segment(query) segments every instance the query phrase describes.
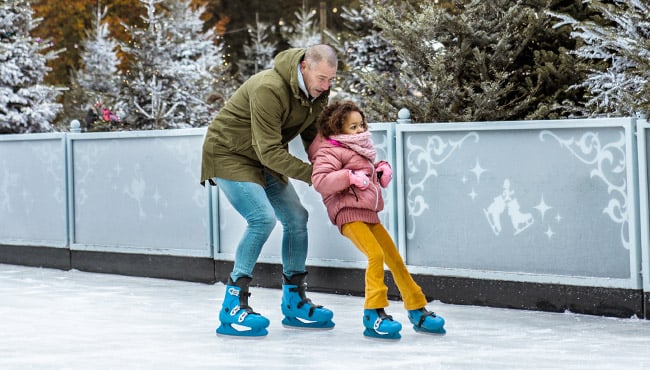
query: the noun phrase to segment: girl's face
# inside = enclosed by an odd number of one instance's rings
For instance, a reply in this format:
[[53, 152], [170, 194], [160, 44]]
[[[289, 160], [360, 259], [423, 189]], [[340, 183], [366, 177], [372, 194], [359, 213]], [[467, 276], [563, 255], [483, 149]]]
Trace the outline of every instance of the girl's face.
[[363, 119], [360, 113], [356, 111], [352, 111], [346, 116], [342, 126], [342, 134], [355, 134], [362, 133], [367, 131], [367, 124]]

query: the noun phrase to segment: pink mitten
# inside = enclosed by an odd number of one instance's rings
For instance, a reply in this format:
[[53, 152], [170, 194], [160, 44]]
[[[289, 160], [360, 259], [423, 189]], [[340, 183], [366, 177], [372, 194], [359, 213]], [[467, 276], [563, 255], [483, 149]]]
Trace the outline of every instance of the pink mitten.
[[354, 185], [361, 190], [367, 189], [370, 184], [370, 180], [367, 176], [367, 175], [362, 172], [356, 172], [351, 170], [349, 173], [349, 177], [350, 185]]
[[389, 163], [385, 161], [380, 161], [377, 165], [376, 170], [379, 179], [380, 185], [384, 188], [386, 188], [391, 180], [393, 172]]

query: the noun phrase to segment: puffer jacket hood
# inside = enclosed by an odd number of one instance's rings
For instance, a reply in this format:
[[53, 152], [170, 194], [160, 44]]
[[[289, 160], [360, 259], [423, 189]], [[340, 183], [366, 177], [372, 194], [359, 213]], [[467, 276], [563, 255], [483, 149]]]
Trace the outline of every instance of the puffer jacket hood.
[[278, 54], [274, 59], [274, 66], [273, 68], [283, 80], [288, 81], [288, 84], [295, 99], [303, 100], [307, 102], [299, 87], [298, 76], [298, 72], [299, 64], [304, 57], [305, 51], [304, 49], [296, 49], [294, 48]]
[[311, 184], [311, 166], [288, 152], [288, 143], [300, 134], [305, 151], [316, 135], [315, 120], [328, 102], [329, 91], [325, 92], [312, 102], [300, 89], [298, 81], [299, 65], [305, 54], [305, 49], [294, 48], [281, 52], [274, 58], [274, 67], [256, 74], [243, 83], [228, 101], [209, 126], [204, 140], [201, 177], [201, 184], [214, 177], [238, 181], [255, 182], [265, 186], [265, 173], [270, 173], [285, 182], [292, 178]]
[[[375, 170], [375, 164], [353, 150], [343, 146], [334, 145], [319, 134], [309, 147], [308, 154], [313, 166], [312, 181], [315, 190], [320, 193], [327, 210], [330, 221], [340, 229], [343, 224], [354, 221], [361, 221], [369, 223], [381, 223], [378, 214], [384, 207], [384, 203], [380, 185]], [[365, 173], [371, 181], [370, 187], [362, 190], [350, 185], [349, 176], [350, 171], [360, 171]]]

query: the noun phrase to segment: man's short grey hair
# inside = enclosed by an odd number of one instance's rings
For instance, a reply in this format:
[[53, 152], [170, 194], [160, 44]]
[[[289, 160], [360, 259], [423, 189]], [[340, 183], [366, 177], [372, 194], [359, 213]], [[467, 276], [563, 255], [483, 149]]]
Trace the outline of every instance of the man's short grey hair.
[[321, 61], [325, 61], [330, 67], [338, 67], [338, 61], [335, 49], [328, 45], [324, 44], [317, 44], [319, 45], [314, 45], [307, 48], [305, 54], [305, 60], [311, 65], [319, 64]]

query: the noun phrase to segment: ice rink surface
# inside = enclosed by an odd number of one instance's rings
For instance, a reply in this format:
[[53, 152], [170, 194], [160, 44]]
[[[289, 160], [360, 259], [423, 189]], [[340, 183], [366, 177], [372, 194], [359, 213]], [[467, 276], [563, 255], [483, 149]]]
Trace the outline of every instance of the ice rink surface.
[[27, 267], [0, 264], [0, 369], [346, 369], [483, 369], [627, 369], [650, 369], [650, 320], [609, 318], [568, 313], [554, 313], [444, 304], [434, 300], [428, 307], [446, 319], [447, 334], [442, 336], [425, 335], [413, 332], [401, 303], [392, 300], [387, 312], [404, 325], [401, 340], [388, 342], [368, 339], [362, 335], [363, 298], [310, 292], [308, 296], [315, 302], [334, 310], [336, 327], [328, 332], [288, 329], [282, 326], [280, 309], [281, 289], [252, 288], [251, 306], [271, 320], [269, 335], [261, 339], [233, 339], [216, 335], [217, 317], [224, 293], [224, 284], [213, 285], [178, 281]]

